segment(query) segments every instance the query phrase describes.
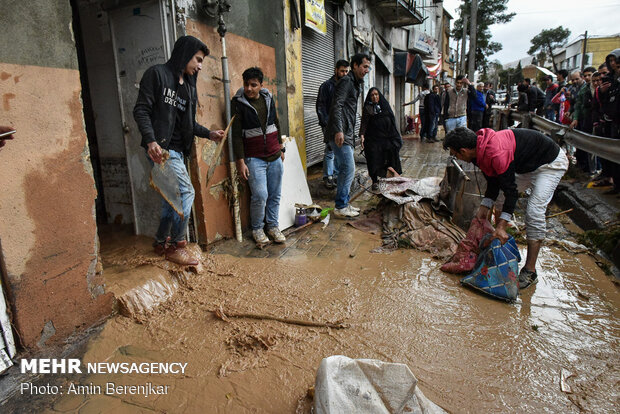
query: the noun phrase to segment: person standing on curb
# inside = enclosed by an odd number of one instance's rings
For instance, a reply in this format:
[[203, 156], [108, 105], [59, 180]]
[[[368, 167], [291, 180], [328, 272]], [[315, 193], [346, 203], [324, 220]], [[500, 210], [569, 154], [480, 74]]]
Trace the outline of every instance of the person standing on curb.
[[336, 178], [338, 174], [338, 165], [334, 161], [334, 153], [330, 145], [326, 130], [329, 118], [329, 113], [335, 88], [337, 82], [349, 72], [349, 63], [345, 60], [338, 60], [336, 63], [334, 76], [333, 76], [322, 84], [319, 89], [316, 102], [316, 109], [318, 120], [323, 132], [325, 145], [323, 164], [323, 180], [326, 188], [331, 189], [335, 187]]
[[156, 254], [165, 256], [167, 260], [183, 265], [197, 265], [198, 261], [185, 248], [187, 244], [186, 231], [194, 199], [195, 193], [184, 162], [185, 157], [189, 156], [194, 142], [194, 136], [220, 141], [224, 135], [223, 130], [211, 131], [195, 121], [197, 101], [196, 81], [204, 60], [209, 54], [209, 50], [203, 42], [193, 36], [183, 36], [176, 41], [170, 58], [166, 63], [152, 66], [143, 74], [133, 114], [142, 137], [141, 145], [147, 150], [147, 156], [152, 163], [162, 163], [163, 150], [167, 150], [169, 154], [168, 162], [175, 173], [178, 181], [184, 217], [180, 217], [165, 200], [162, 200], [162, 209], [159, 225], [153, 246]]
[[340, 169], [336, 194], [334, 216], [347, 218], [359, 216], [359, 210], [349, 204], [350, 194], [350, 187], [353, 181], [355, 173], [355, 163], [354, 156], [356, 115], [359, 97], [364, 77], [370, 70], [370, 55], [360, 53], [355, 55], [351, 59], [350, 72], [337, 83], [330, 112], [327, 129], [330, 145], [333, 150]]
[[[277, 243], [284, 243], [286, 239], [279, 229], [279, 210], [285, 152], [280, 133], [280, 127], [273, 96], [263, 85], [264, 76], [262, 70], [256, 67], [245, 69], [242, 75], [244, 86], [238, 90], [232, 100], [232, 113], [235, 117], [232, 126], [232, 134], [234, 154], [239, 175], [248, 181], [251, 193], [250, 212], [252, 235], [257, 244], [265, 244], [269, 242], [268, 234]], [[268, 230], [266, 235], [264, 229]]]

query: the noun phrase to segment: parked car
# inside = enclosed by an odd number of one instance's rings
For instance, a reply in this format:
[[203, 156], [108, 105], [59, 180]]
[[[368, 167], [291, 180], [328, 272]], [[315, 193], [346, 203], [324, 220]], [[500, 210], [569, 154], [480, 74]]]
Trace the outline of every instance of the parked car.
[[506, 91], [504, 90], [498, 90], [496, 93], [496, 99], [498, 103], [498, 104], [502, 105], [505, 103], [506, 95]]

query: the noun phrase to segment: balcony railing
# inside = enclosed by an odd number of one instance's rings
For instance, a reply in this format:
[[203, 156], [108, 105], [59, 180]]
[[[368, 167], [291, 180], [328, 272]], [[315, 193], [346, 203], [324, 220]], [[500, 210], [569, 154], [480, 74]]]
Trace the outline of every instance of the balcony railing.
[[373, 7], [386, 23], [387, 24], [394, 27], [399, 27], [420, 24], [423, 22], [423, 17], [421, 13], [421, 9], [416, 9], [416, 0], [375, 0]]

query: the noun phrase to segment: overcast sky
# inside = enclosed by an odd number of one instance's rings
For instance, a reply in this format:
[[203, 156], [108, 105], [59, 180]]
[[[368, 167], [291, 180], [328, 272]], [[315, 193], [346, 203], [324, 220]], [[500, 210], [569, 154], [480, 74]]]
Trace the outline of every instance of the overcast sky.
[[[530, 40], [543, 29], [555, 28], [561, 25], [571, 31], [568, 41], [576, 39], [578, 35], [588, 31], [588, 36], [597, 35], [612, 35], [620, 32], [619, 18], [620, 14], [620, 0], [591, 0], [587, 1], [567, 0], [560, 1], [554, 0], [508, 0], [508, 11], [517, 13], [509, 23], [491, 26], [492, 40], [498, 42], [503, 45], [503, 49], [489, 58], [493, 61], [497, 59], [504, 64], [527, 56], [527, 51], [531, 45]], [[456, 10], [463, 1], [457, 0], [444, 0], [444, 7], [456, 20], [458, 16]]]

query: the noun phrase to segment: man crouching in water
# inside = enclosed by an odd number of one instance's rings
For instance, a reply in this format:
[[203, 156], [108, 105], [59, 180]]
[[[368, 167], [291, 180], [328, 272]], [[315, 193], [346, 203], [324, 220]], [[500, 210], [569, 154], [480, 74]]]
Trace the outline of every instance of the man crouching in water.
[[444, 141], [444, 149], [449, 149], [451, 155], [460, 160], [473, 163], [483, 172], [487, 182], [487, 188], [476, 217], [485, 220], [501, 189], [504, 201], [492, 238], [498, 238], [503, 245], [509, 237], [506, 231], [507, 224], [511, 219], [519, 196], [518, 188], [531, 187], [531, 193], [528, 200], [525, 218], [527, 241], [527, 259], [518, 276], [519, 289], [524, 289], [537, 282], [536, 262], [542, 242], [546, 234], [546, 210], [557, 186], [569, 165], [565, 152], [552, 139], [541, 133], [530, 129], [511, 129], [496, 131], [486, 128], [480, 130], [476, 133], [466, 128], [461, 127], [449, 132]]

